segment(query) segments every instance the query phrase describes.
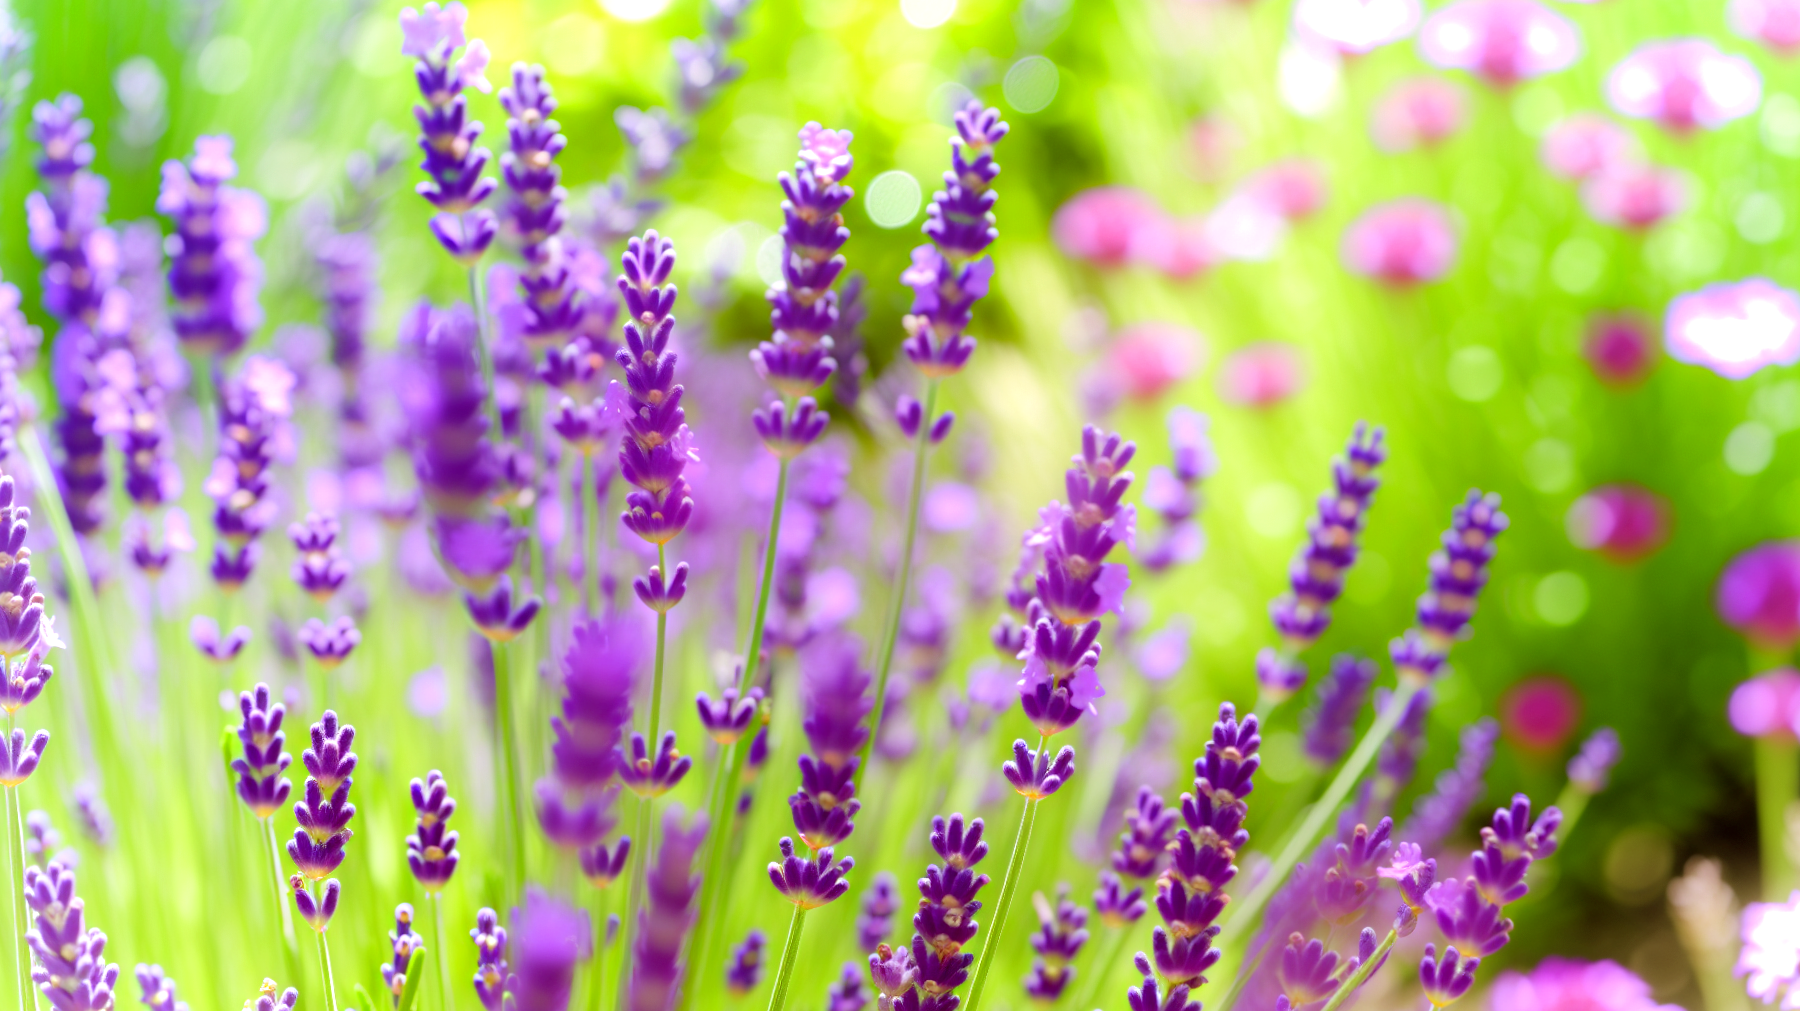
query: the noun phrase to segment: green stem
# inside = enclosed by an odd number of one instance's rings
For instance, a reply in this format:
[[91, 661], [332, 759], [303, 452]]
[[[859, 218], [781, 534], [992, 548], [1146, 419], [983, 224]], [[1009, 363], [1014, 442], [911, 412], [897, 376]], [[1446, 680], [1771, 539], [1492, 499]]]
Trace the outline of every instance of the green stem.
[[628, 899], [625, 907], [626, 915], [623, 923], [620, 947], [620, 980], [615, 1006], [622, 1009], [629, 989], [624, 984], [624, 959], [628, 958], [635, 930], [634, 917], [629, 914], [639, 907], [643, 889], [643, 880], [645, 869], [645, 846], [649, 830], [649, 816], [650, 800], [639, 796], [638, 801], [636, 825], [630, 862]]
[[327, 941], [325, 932], [321, 930], [317, 932], [319, 956], [325, 984], [327, 1007], [329, 1011], [339, 1011], [335, 993], [335, 986]]
[[272, 817], [261, 821], [269, 846], [270, 870], [274, 893], [274, 900], [279, 913], [284, 940], [290, 949], [296, 946], [291, 910], [287, 901], [282, 875], [279, 846]]
[[525, 881], [524, 860], [524, 839], [515, 772], [514, 720], [509, 649], [503, 644], [495, 641], [492, 646], [495, 674], [497, 734], [496, 743], [499, 753], [497, 764], [501, 785], [501, 797], [508, 828], [509, 855], [509, 897], [517, 898]]
[[969, 999], [966, 1005], [967, 1011], [977, 1011], [986, 981], [1002, 942], [1009, 908], [1018, 886], [1022, 868], [1040, 799], [1027, 798], [1009, 862], [1002, 880], [1000, 893], [993, 914], [993, 922], [976, 965]]
[[27, 991], [33, 994], [33, 1007], [37, 1007], [36, 990], [31, 981], [31, 958], [24, 938], [28, 929], [27, 912], [23, 896], [24, 851], [21, 833], [22, 827], [17, 812], [17, 788], [7, 787], [5, 793], [6, 819], [8, 836], [9, 870], [12, 876], [11, 888], [15, 930], [14, 943], [15, 959], [19, 988], [19, 1008], [23, 1011]]
[[[648, 741], [653, 756], [660, 746], [660, 722], [663, 687], [667, 614], [666, 608], [657, 611], [656, 632], [650, 706], [650, 719]], [[660, 542], [657, 547], [658, 555], [658, 570], [666, 584], [671, 579], [666, 560], [666, 546]]]
[[[739, 672], [737, 687], [741, 696], [755, 675], [755, 671], [760, 661], [765, 619], [771, 592], [777, 554], [778, 538], [787, 488], [789, 461], [784, 457], [779, 462], [777, 486], [772, 510], [758, 597], [748, 632], [744, 666]], [[720, 824], [715, 820], [711, 824]]]
[[581, 596], [583, 615], [593, 616], [599, 578], [599, 568], [594, 546], [596, 531], [599, 524], [598, 491], [594, 481], [597, 471], [592, 455], [584, 453], [581, 459], [581, 470], [578, 474], [578, 500], [580, 504], [582, 524]]
[[1094, 960], [1089, 971], [1091, 980], [1084, 995], [1080, 1001], [1069, 1006], [1073, 1009], [1092, 1009], [1100, 1006], [1096, 1003], [1113, 968], [1118, 962], [1130, 933], [1127, 927], [1112, 929], [1110, 941], [1104, 955]]
[[807, 908], [799, 904], [795, 904], [782, 956], [774, 981], [768, 1011], [783, 1011], [797, 959]]
[[1787, 812], [1800, 792], [1800, 767], [1795, 741], [1760, 736], [1755, 741], [1756, 795], [1763, 878], [1762, 896], [1769, 901], [1780, 901], [1795, 888], [1797, 878], [1795, 865], [1788, 846]]
[[435, 952], [439, 978], [439, 1004], [443, 1011], [454, 1011], [454, 997], [451, 985], [448, 954], [445, 947], [445, 932], [441, 893], [436, 891], [428, 893], [428, 898], [433, 908]]
[[1245, 900], [1227, 907], [1229, 923], [1254, 923], [1277, 888], [1284, 882], [1295, 864], [1315, 843], [1319, 835], [1374, 758], [1380, 746], [1398, 723], [1413, 698], [1421, 689], [1421, 685], [1409, 679], [1403, 679], [1388, 703], [1297, 830]]
[[1360, 965], [1354, 974], [1345, 980], [1321, 1011], [1334, 1011], [1351, 998], [1372, 974], [1395, 944], [1398, 936], [1397, 931], [1391, 928], [1371, 956]]
[[934, 378], [928, 382], [916, 443], [899, 570], [888, 612], [879, 654], [876, 659], [876, 674], [873, 703], [869, 724], [871, 731], [858, 753], [858, 763], [853, 775], [855, 785], [860, 787], [869, 765], [872, 747], [880, 729], [894, 654], [912, 566], [918, 516], [930, 443], [929, 437], [940, 381]]
[[1558, 840], [1566, 841], [1588, 806], [1594, 794], [1572, 781], [1567, 783], [1555, 802], [1555, 806], [1563, 813], [1563, 819], [1557, 833]]
[[492, 351], [493, 343], [486, 305], [484, 286], [479, 278], [479, 264], [473, 263], [468, 266], [468, 281], [472, 305], [477, 321], [480, 335], [479, 362], [485, 387], [489, 395], [485, 398], [491, 427], [489, 437], [495, 440], [502, 439], [504, 431], [495, 388], [495, 374]]
[[598, 1011], [602, 1008], [606, 977], [605, 967], [607, 958], [608, 910], [610, 894], [610, 888], [602, 888], [598, 890], [598, 914], [596, 920], [595, 957], [593, 961], [594, 968], [590, 986], [590, 1011]]

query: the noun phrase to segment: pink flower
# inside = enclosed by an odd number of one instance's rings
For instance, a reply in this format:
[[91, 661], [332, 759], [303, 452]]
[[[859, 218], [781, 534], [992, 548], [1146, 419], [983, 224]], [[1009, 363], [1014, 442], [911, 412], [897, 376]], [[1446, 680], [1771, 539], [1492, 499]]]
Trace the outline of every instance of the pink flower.
[[1744, 736], [1761, 738], [1776, 737], [1793, 740], [1796, 733], [1796, 721], [1800, 716], [1800, 672], [1784, 668], [1765, 672], [1741, 683], [1734, 690], [1728, 705], [1728, 715], [1733, 728]]
[[1274, 207], [1254, 195], [1239, 191], [1229, 196], [1205, 216], [1201, 234], [1207, 248], [1223, 259], [1257, 262], [1269, 259], [1278, 251], [1287, 232], [1287, 219]]
[[1434, 146], [1452, 136], [1462, 127], [1466, 113], [1463, 91], [1450, 82], [1434, 77], [1420, 77], [1402, 82], [1391, 89], [1379, 100], [1374, 110], [1371, 127], [1376, 146], [1390, 153], [1404, 152], [1422, 146]]
[[1581, 189], [1582, 201], [1589, 214], [1601, 223], [1638, 231], [1646, 230], [1686, 207], [1688, 188], [1682, 173], [1648, 164], [1625, 162], [1613, 166], [1588, 179]]
[[1582, 180], [1623, 164], [1636, 161], [1640, 153], [1636, 139], [1627, 130], [1601, 115], [1590, 113], [1578, 113], [1557, 123], [1546, 135], [1540, 150], [1540, 157], [1553, 174], [1569, 180]]
[[1571, 542], [1580, 548], [1597, 552], [1616, 562], [1635, 562], [1653, 554], [1665, 544], [1669, 535], [1669, 507], [1662, 496], [1632, 484], [1614, 484], [1596, 487], [1572, 504], [1565, 518], [1565, 526]]
[[1420, 0], [1297, 0], [1293, 13], [1293, 25], [1297, 32], [1345, 54], [1364, 54], [1407, 37], [1417, 28], [1421, 15]]
[[1508, 971], [1496, 978], [1489, 996], [1488, 1011], [1681, 1011], [1678, 1007], [1655, 1003], [1649, 984], [1627, 969], [1611, 961], [1587, 963], [1552, 956], [1546, 959], [1528, 974]]
[[1177, 280], [1186, 280], [1209, 269], [1223, 257], [1208, 239], [1206, 216], [1182, 219], [1160, 216], [1137, 230], [1132, 237], [1131, 255], [1133, 259]]
[[1375, 206], [1364, 213], [1345, 231], [1341, 253], [1350, 270], [1394, 286], [1409, 286], [1438, 279], [1452, 266], [1457, 250], [1457, 236], [1449, 214], [1441, 205], [1422, 199], [1407, 198]]
[[1583, 346], [1583, 352], [1597, 376], [1604, 382], [1619, 387], [1635, 385], [1646, 377], [1655, 362], [1649, 325], [1637, 317], [1628, 315], [1599, 315], [1590, 320]]
[[1426, 61], [1439, 67], [1467, 70], [1492, 83], [1503, 86], [1567, 68], [1579, 57], [1582, 48], [1579, 32], [1568, 20], [1533, 0], [1460, 0], [1433, 13], [1421, 31], [1419, 46]]
[[1245, 180], [1239, 185], [1239, 191], [1261, 201], [1291, 222], [1312, 216], [1322, 208], [1327, 198], [1327, 184], [1322, 167], [1317, 162], [1302, 158], [1294, 158], [1271, 164]]
[[1675, 360], [1705, 366], [1728, 379], [1744, 379], [1771, 364], [1790, 365], [1800, 359], [1800, 300], [1793, 292], [1762, 278], [1751, 278], [1741, 282], [1716, 284], [1677, 297], [1670, 303], [1665, 319], [1665, 347]]
[[1800, 49], [1800, 0], [1731, 0], [1727, 10], [1728, 21], [1733, 30], [1745, 37], [1759, 41], [1783, 56], [1790, 56]]
[[1057, 211], [1052, 222], [1052, 235], [1059, 248], [1067, 255], [1103, 266], [1121, 266], [1130, 259], [1137, 235], [1142, 230], [1160, 222], [1165, 214], [1147, 194], [1129, 187], [1103, 187], [1083, 191], [1072, 198]]
[[849, 171], [853, 161], [849, 148], [854, 136], [851, 131], [826, 129], [816, 122], [808, 122], [798, 134], [802, 145], [801, 156], [813, 169], [817, 180], [822, 184], [828, 184], [838, 181]]
[[463, 29], [467, 16], [466, 8], [459, 2], [453, 2], [441, 7], [438, 3], [430, 2], [423, 5], [422, 12], [409, 7], [403, 9], [399, 17], [403, 33], [402, 54], [426, 58], [441, 58], [440, 47], [451, 50], [464, 45]]
[[1124, 394], [1136, 400], [1152, 400], [1192, 374], [1204, 344], [1202, 336], [1192, 329], [1175, 324], [1162, 322], [1144, 322], [1129, 326], [1118, 334], [1108, 350], [1106, 370], [1119, 378]]
[[1562, 678], [1552, 675], [1535, 675], [1517, 683], [1504, 694], [1500, 703], [1501, 722], [1506, 734], [1516, 745], [1530, 751], [1544, 752], [1558, 750], [1575, 730], [1580, 718], [1581, 700], [1573, 688]]
[[1774, 541], [1761, 544], [1738, 555], [1726, 566], [1715, 591], [1715, 609], [1726, 624], [1758, 645], [1788, 650], [1800, 636], [1800, 541]]
[[1304, 383], [1304, 369], [1299, 350], [1291, 345], [1272, 341], [1251, 344], [1232, 353], [1225, 359], [1219, 374], [1219, 393], [1222, 399], [1237, 405], [1258, 408], [1273, 406], [1293, 396]]
[[1698, 128], [1714, 129], [1754, 111], [1760, 103], [1761, 86], [1758, 72], [1746, 58], [1724, 54], [1705, 38], [1688, 38], [1643, 44], [1612, 69], [1606, 82], [1607, 97], [1616, 110], [1626, 116], [1655, 120], [1668, 129], [1682, 134]]
[[1780, 997], [1784, 1007], [1792, 1007], [1800, 998], [1800, 890], [1792, 893], [1786, 903], [1752, 903], [1744, 909], [1740, 925], [1741, 950], [1733, 974], [1744, 976], [1748, 994], [1766, 1004], [1772, 1004]]

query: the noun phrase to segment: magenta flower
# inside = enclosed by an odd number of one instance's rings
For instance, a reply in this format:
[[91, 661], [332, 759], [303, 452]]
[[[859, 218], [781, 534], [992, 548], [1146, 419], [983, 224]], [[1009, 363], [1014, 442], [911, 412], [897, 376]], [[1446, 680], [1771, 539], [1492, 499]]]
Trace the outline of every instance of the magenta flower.
[[1781, 56], [1788, 57], [1800, 50], [1800, 0], [1731, 0], [1727, 9], [1727, 19], [1732, 29], [1740, 35], [1761, 42]]
[[1800, 359], [1800, 296], [1760, 277], [1716, 284], [1676, 297], [1668, 307], [1664, 325], [1666, 350], [1677, 361], [1702, 365], [1729, 379], [1742, 380], [1771, 364], [1790, 365]]
[[1296, 32], [1347, 55], [1364, 54], [1407, 37], [1417, 29], [1421, 16], [1420, 0], [1298, 0], [1293, 11], [1293, 25]]
[[1606, 169], [1588, 179], [1581, 189], [1581, 198], [1588, 213], [1600, 223], [1635, 231], [1647, 230], [1686, 207], [1688, 189], [1684, 176], [1678, 171], [1638, 162], [1623, 162]]
[[1765, 672], [1741, 683], [1734, 690], [1728, 705], [1728, 715], [1733, 728], [1744, 736], [1758, 738], [1780, 738], [1791, 742], [1797, 736], [1796, 724], [1800, 719], [1800, 672], [1785, 668]]
[[1461, 129], [1466, 117], [1466, 106], [1463, 91], [1451, 82], [1428, 76], [1401, 81], [1380, 98], [1374, 109], [1371, 130], [1374, 141], [1382, 151], [1398, 153], [1421, 147], [1432, 147], [1448, 139]]
[[1611, 484], [1595, 488], [1577, 500], [1566, 514], [1565, 525], [1571, 542], [1581, 549], [1596, 551], [1611, 560], [1626, 563], [1638, 561], [1659, 550], [1667, 541], [1669, 534], [1669, 506], [1662, 496], [1632, 484]]
[[1764, 543], [1741, 553], [1728, 564], [1721, 576], [1715, 592], [1715, 609], [1725, 623], [1757, 644], [1779, 649], [1790, 649], [1800, 636], [1800, 541], [1775, 541]]
[[1677, 1007], [1659, 1004], [1653, 999], [1649, 984], [1627, 969], [1611, 961], [1583, 962], [1553, 957], [1544, 960], [1529, 973], [1507, 972], [1497, 977], [1489, 993], [1487, 1011], [1679, 1011]]
[[1635, 385], [1645, 378], [1655, 362], [1650, 325], [1633, 315], [1600, 315], [1590, 319], [1583, 345], [1583, 354], [1598, 377], [1609, 385], [1620, 387]]
[[1120, 186], [1089, 189], [1077, 194], [1057, 210], [1052, 222], [1052, 235], [1058, 247], [1068, 256], [1108, 267], [1122, 266], [1133, 258], [1134, 238], [1163, 217], [1163, 212], [1150, 196], [1134, 188]]
[[1323, 167], [1314, 161], [1302, 158], [1293, 158], [1271, 164], [1248, 178], [1239, 187], [1238, 191], [1260, 201], [1291, 223], [1315, 215], [1326, 202], [1328, 188]]
[[1177, 324], [1160, 322], [1144, 322], [1131, 325], [1120, 332], [1109, 347], [1104, 370], [1118, 380], [1126, 397], [1142, 401], [1152, 400], [1193, 373], [1205, 341], [1195, 330]]
[[1742, 57], [1725, 54], [1705, 38], [1686, 38], [1643, 44], [1613, 68], [1606, 81], [1606, 92], [1611, 105], [1624, 116], [1655, 120], [1668, 130], [1683, 134], [1698, 128], [1714, 129], [1757, 110], [1761, 95], [1760, 77], [1751, 62]]
[[1304, 384], [1305, 372], [1300, 350], [1294, 346], [1283, 342], [1267, 341], [1253, 343], [1231, 353], [1222, 363], [1218, 378], [1219, 395], [1227, 402], [1251, 408], [1266, 408], [1280, 403], [1294, 396]]
[[1540, 150], [1540, 158], [1553, 174], [1572, 181], [1579, 181], [1638, 160], [1641, 148], [1629, 131], [1603, 116], [1592, 113], [1578, 113], [1556, 123], [1546, 134]]
[[1421, 30], [1419, 45], [1425, 61], [1442, 68], [1467, 70], [1500, 87], [1568, 68], [1579, 56], [1583, 45], [1575, 25], [1534, 0], [1460, 0], [1435, 12]]
[[1209, 269], [1225, 257], [1209, 239], [1207, 228], [1208, 218], [1203, 216], [1180, 219], [1165, 215], [1160, 215], [1138, 226], [1132, 237], [1132, 258], [1172, 279], [1187, 280]]
[[1566, 680], [1554, 675], [1532, 675], [1512, 686], [1500, 699], [1500, 725], [1510, 741], [1527, 751], [1544, 753], [1559, 750], [1577, 728], [1581, 712], [1581, 698]]
[[1407, 198], [1371, 207], [1346, 230], [1342, 245], [1342, 256], [1350, 270], [1396, 287], [1406, 287], [1439, 279], [1450, 269], [1457, 252], [1457, 233], [1447, 210], [1434, 202], [1418, 198]]
[[1786, 903], [1752, 903], [1743, 911], [1741, 923], [1741, 947], [1734, 975], [1746, 976], [1747, 994], [1771, 1005], [1786, 992], [1784, 1006], [1794, 1004], [1800, 995], [1800, 891], [1796, 891]]

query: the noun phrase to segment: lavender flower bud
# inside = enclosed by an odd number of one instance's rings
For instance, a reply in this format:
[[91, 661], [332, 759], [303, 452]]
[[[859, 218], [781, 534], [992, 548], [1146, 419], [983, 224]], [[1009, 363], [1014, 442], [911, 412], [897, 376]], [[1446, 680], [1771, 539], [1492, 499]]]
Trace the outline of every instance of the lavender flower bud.
[[760, 983], [766, 957], [766, 935], [760, 930], [753, 928], [746, 936], [742, 943], [734, 947], [725, 971], [727, 993], [735, 997], [743, 997]]
[[992, 208], [998, 196], [990, 187], [1000, 168], [993, 158], [993, 148], [1008, 130], [997, 109], [985, 109], [975, 100], [955, 115], [958, 135], [952, 139], [952, 170], [944, 175], [945, 188], [934, 195], [923, 230], [932, 243], [914, 249], [911, 266], [902, 276], [902, 282], [914, 290], [914, 302], [904, 324], [909, 335], [901, 347], [915, 366], [929, 378], [940, 378], [960, 372], [975, 349], [975, 340], [964, 332], [971, 319], [973, 304], [986, 295], [993, 268], [992, 259], [982, 255], [998, 235]]
[[456, 803], [448, 794], [447, 786], [440, 772], [432, 769], [424, 781], [414, 778], [410, 785], [410, 795], [416, 814], [415, 831], [407, 837], [408, 864], [415, 878], [428, 893], [441, 892], [448, 884], [461, 858], [455, 849], [459, 833], [448, 830], [447, 822], [456, 810]]
[[[485, 252], [498, 230], [493, 213], [479, 206], [498, 186], [483, 174], [491, 153], [475, 143], [482, 130], [481, 122], [469, 118], [463, 88], [471, 85], [486, 93], [492, 89], [485, 76], [489, 53], [482, 40], [464, 40], [463, 26], [467, 15], [462, 3], [452, 2], [440, 8], [437, 3], [425, 3], [422, 13], [408, 6], [399, 16], [404, 38], [401, 54], [417, 57], [414, 72], [424, 103], [413, 108], [421, 129], [422, 168], [430, 178], [418, 184], [416, 191], [440, 211], [431, 221], [431, 230], [452, 258], [472, 266]], [[458, 49], [465, 49], [462, 57], [452, 62]]]

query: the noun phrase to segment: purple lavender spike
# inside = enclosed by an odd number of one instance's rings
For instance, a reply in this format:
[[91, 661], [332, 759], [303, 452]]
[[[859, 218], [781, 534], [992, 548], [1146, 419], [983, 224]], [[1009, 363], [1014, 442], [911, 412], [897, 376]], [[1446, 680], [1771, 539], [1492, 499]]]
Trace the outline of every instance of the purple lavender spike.
[[309, 619], [298, 631], [299, 641], [322, 667], [328, 670], [336, 668], [346, 661], [361, 641], [361, 634], [350, 616], [342, 616], [327, 624], [316, 618]]
[[415, 956], [423, 954], [424, 946], [420, 937], [412, 928], [414, 910], [410, 904], [400, 903], [395, 910], [395, 927], [389, 931], [390, 958], [382, 964], [381, 970], [384, 986], [396, 1002], [396, 1006], [407, 984], [407, 979]]
[[439, 210], [430, 222], [432, 233], [456, 261], [471, 266], [482, 257], [498, 231], [493, 213], [480, 206], [498, 185], [483, 173], [492, 154], [476, 144], [483, 124], [469, 117], [463, 88], [473, 86], [484, 92], [492, 90], [485, 76], [489, 56], [482, 40], [465, 40], [463, 26], [468, 12], [459, 1], [443, 5], [425, 3], [422, 12], [406, 7], [399, 16], [403, 35], [402, 55], [416, 57], [414, 72], [424, 103], [413, 108], [421, 133], [419, 145], [425, 156], [420, 166], [429, 178], [416, 186], [416, 192]]
[[229, 136], [202, 136], [196, 140], [193, 154], [185, 161], [165, 161], [157, 209], [176, 223], [170, 242], [169, 289], [174, 301], [173, 324], [182, 345], [212, 356], [227, 356], [242, 348], [264, 319], [257, 299], [264, 272], [252, 246], [267, 231], [268, 211], [260, 195], [225, 185], [237, 172]]
[[408, 864], [415, 878], [428, 894], [441, 892], [449, 883], [461, 858], [456, 849], [458, 833], [448, 829], [448, 821], [456, 809], [455, 800], [449, 796], [447, 785], [439, 771], [431, 770], [424, 781], [415, 778], [410, 783], [410, 793], [416, 816], [415, 831], [407, 837]]
[[490, 907], [478, 911], [476, 927], [469, 932], [477, 951], [477, 965], [472, 982], [479, 1001], [486, 1011], [502, 1011], [505, 1004], [506, 987], [509, 976], [506, 958], [508, 947], [508, 934], [505, 928], [499, 925], [497, 914]]
[[231, 762], [232, 771], [237, 775], [236, 791], [239, 798], [258, 819], [269, 819], [286, 804], [291, 792], [291, 784], [283, 774], [291, 764], [291, 758], [285, 751], [286, 735], [282, 728], [286, 706], [273, 702], [269, 685], [258, 683], [253, 691], [240, 693], [239, 704], [242, 721], [237, 733], [243, 754]]
[[1303, 747], [1309, 759], [1321, 766], [1332, 766], [1349, 750], [1356, 722], [1379, 668], [1374, 662], [1347, 654], [1340, 654], [1332, 658], [1330, 672], [1319, 684], [1315, 701], [1303, 717]]
[[708, 828], [704, 816], [697, 815], [690, 826], [683, 828], [680, 809], [672, 805], [665, 815], [656, 863], [649, 873], [646, 905], [639, 912], [639, 924], [633, 948], [627, 1007], [632, 1011], [670, 1011], [685, 969], [681, 953], [686, 936], [693, 926], [700, 881], [693, 866]]
[[524, 907], [514, 909], [512, 915], [510, 974], [507, 985], [512, 1005], [520, 1011], [566, 1011], [569, 1005], [577, 964], [592, 958], [592, 925], [586, 913], [571, 907], [535, 888], [527, 888]]
[[762, 931], [753, 928], [746, 936], [742, 943], [734, 947], [725, 969], [726, 988], [728, 993], [735, 997], [743, 997], [758, 986], [762, 978], [766, 957], [767, 937]]
[[1053, 1002], [1058, 1000], [1076, 975], [1072, 965], [1089, 936], [1086, 926], [1088, 911], [1068, 898], [1068, 885], [1060, 885], [1054, 905], [1039, 892], [1032, 897], [1041, 928], [1029, 939], [1036, 956], [1031, 973], [1025, 978], [1024, 988], [1028, 996], [1038, 1002]]
[[113, 1006], [113, 992], [119, 976], [119, 966], [105, 960], [106, 935], [97, 928], [86, 925], [84, 901], [75, 895], [75, 874], [72, 868], [53, 862], [48, 868], [26, 867], [24, 873], [24, 897], [32, 915], [31, 925], [23, 938], [34, 956], [30, 977], [57, 1011], [105, 1011]]

